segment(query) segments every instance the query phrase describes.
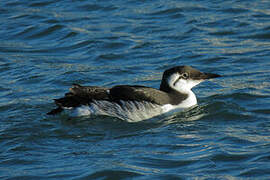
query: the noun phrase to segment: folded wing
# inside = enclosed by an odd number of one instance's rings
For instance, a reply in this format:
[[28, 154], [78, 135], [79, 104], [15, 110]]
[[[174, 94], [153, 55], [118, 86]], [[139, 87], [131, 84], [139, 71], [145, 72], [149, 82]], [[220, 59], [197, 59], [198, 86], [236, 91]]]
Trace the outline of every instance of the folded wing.
[[143, 86], [135, 86], [123, 85], [115, 86], [112, 88], [101, 87], [95, 86], [82, 86], [75, 84], [70, 88], [70, 92], [66, 93], [64, 97], [54, 100], [58, 108], [54, 109], [48, 113], [46, 113], [50, 115], [60, 113], [64, 108], [68, 108], [77, 107], [83, 105], [88, 105], [94, 101], [103, 100], [117, 103], [121, 106], [121, 101], [135, 101], [142, 102], [144, 101], [159, 105], [170, 104], [170, 99], [167, 93], [164, 92], [157, 89], [152, 88]]
[[111, 88], [109, 92], [111, 100], [115, 101], [119, 100], [130, 101], [138, 101], [140, 102], [145, 101], [160, 105], [167, 104], [168, 104], [170, 99], [167, 93], [164, 92], [157, 89], [152, 88], [143, 86], [136, 86], [122, 85], [118, 85], [120, 86], [115, 86], [112, 88]]
[[109, 97], [107, 91], [109, 88], [94, 86], [81, 86], [77, 84], [73, 84], [73, 85], [70, 89], [69, 88], [70, 92], [66, 93], [64, 97], [58, 99], [54, 99], [55, 103], [58, 107], [47, 113], [49, 115], [53, 115], [59, 113], [63, 111], [63, 108], [68, 108], [77, 107], [82, 105], [86, 105], [90, 103], [93, 99], [98, 100], [109, 100]]

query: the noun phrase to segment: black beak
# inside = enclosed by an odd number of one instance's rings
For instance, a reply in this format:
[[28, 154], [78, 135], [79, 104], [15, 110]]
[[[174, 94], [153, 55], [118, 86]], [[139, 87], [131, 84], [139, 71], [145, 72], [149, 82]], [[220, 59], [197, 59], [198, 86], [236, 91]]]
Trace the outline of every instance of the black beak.
[[202, 73], [199, 75], [200, 76], [195, 79], [202, 79], [203, 80], [216, 78], [221, 77], [221, 75], [210, 73]]

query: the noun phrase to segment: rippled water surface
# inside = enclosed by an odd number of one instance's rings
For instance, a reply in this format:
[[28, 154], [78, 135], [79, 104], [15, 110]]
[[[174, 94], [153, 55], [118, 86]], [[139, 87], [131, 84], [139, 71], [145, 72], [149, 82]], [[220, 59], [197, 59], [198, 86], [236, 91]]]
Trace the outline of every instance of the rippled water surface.
[[[0, 2], [0, 123], [0, 179], [187, 179], [224, 179], [245, 178], [270, 179], [270, 6], [270, 2], [266, 0], [225, 1], [217, 0], [198, 1], [194, 0], [146, 1], [141, 0], [115, 1], [80, 1], [40, 0], [35, 1], [13, 0]], [[167, 68], [184, 64], [193, 66], [203, 71], [221, 74], [222, 78], [202, 83], [194, 89], [200, 104], [195, 108], [166, 117], [132, 123], [108, 117], [70, 118], [64, 115], [52, 117], [45, 114], [54, 106], [52, 99], [62, 96], [74, 82], [86, 85], [112, 86], [118, 84], [138, 84], [158, 88], [162, 73]]]

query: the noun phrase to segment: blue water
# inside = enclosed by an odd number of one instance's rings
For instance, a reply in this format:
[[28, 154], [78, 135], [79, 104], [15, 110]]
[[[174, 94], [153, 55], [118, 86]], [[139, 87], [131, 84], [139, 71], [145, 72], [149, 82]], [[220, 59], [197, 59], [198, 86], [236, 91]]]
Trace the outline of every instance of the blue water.
[[[38, 0], [34, 1], [20, 0], [0, 1], [0, 4], [0, 143], [0, 179], [135, 179], [224, 179], [243, 178], [270, 179], [270, 9], [270, 2], [261, 0], [247, 0], [243, 1], [229, 0], [212, 0], [198, 1], [194, 0], [146, 1], [141, 0], [115, 1], [82, 1]], [[70, 118], [64, 115], [52, 117], [45, 114], [55, 106], [52, 99], [61, 97], [74, 82], [84, 85], [113, 86], [117, 84], [138, 84], [158, 88], [163, 70], [178, 65], [190, 65], [202, 71], [222, 74], [222, 78], [202, 83], [194, 89], [200, 104], [193, 109], [177, 113], [172, 116], [132, 123], [109, 117]]]

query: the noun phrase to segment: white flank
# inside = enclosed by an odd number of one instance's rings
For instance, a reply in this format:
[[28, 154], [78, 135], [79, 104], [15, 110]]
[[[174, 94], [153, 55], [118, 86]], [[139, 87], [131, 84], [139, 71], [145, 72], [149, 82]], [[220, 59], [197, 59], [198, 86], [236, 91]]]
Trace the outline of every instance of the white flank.
[[87, 105], [82, 106], [72, 109], [72, 111], [71, 116], [76, 117], [80, 116], [99, 115], [104, 115], [116, 117], [126, 121], [133, 122], [141, 121], [147, 119], [169, 112], [175, 109], [181, 108], [177, 106], [173, 106], [169, 104], [162, 106], [155, 104], [143, 101], [144, 102], [132, 101], [121, 101], [119, 102], [123, 105], [120, 106], [119, 104], [113, 102], [105, 101], [95, 101], [89, 104], [89, 106]]

